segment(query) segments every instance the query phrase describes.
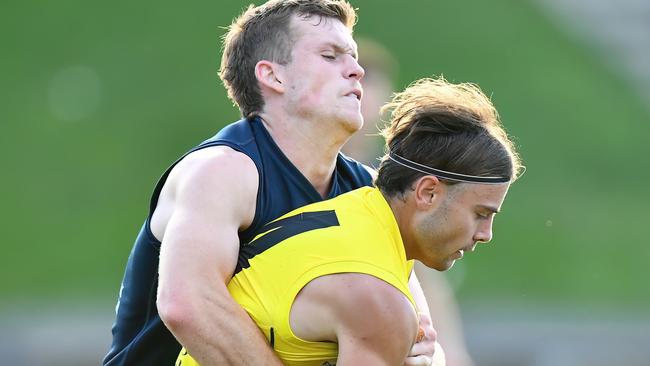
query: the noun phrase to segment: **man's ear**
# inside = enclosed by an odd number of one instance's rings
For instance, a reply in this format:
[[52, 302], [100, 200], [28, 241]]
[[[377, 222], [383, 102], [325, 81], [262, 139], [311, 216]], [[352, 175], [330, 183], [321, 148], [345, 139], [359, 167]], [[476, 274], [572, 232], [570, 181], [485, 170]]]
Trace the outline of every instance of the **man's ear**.
[[255, 66], [255, 75], [262, 88], [266, 87], [278, 93], [284, 93], [284, 89], [279, 72], [280, 65], [266, 60], [260, 60]]
[[436, 177], [431, 175], [427, 175], [420, 178], [415, 182], [414, 197], [417, 208], [423, 210], [428, 210], [437, 205], [444, 190], [444, 184]]

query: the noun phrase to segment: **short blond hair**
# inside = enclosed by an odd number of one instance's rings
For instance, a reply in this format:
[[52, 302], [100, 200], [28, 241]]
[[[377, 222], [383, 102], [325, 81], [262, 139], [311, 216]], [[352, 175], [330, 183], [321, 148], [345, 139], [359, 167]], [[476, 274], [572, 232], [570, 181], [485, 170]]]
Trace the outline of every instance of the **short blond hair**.
[[252, 5], [233, 21], [227, 33], [223, 38], [223, 52], [219, 74], [226, 88], [229, 97], [239, 108], [244, 118], [260, 113], [264, 105], [264, 101], [255, 74], [255, 66], [257, 62], [264, 59], [282, 64], [290, 62], [292, 48], [295, 42], [296, 35], [292, 32], [290, 24], [292, 16], [296, 15], [305, 18], [316, 17], [337, 19], [352, 31], [356, 21], [356, 11], [346, 0], [271, 0], [257, 7]]

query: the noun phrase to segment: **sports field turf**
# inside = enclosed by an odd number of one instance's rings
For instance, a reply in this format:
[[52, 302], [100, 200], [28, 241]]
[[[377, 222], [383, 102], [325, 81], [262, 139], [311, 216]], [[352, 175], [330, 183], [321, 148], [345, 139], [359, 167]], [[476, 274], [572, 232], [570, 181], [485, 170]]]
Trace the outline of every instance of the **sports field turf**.
[[[238, 116], [217, 80], [219, 26], [227, 25], [243, 4], [239, 2], [201, 2], [181, 7], [173, 1], [100, 3], [68, 0], [38, 6], [11, 0], [0, 30], [5, 55], [0, 60], [2, 79], [0, 121], [0, 149], [4, 171], [0, 180], [3, 264], [0, 268], [2, 306], [21, 300], [41, 299], [45, 301], [94, 297], [110, 299], [116, 295], [129, 248], [146, 214], [148, 197], [158, 176], [173, 159]], [[650, 253], [644, 231], [648, 217], [647, 164], [650, 114], [620, 75], [601, 62], [596, 51], [575, 42], [527, 1], [352, 1], [361, 10], [357, 33], [380, 41], [394, 51], [400, 62], [400, 88], [416, 78], [441, 74], [451, 81], [476, 81], [493, 99], [507, 128], [516, 137], [529, 172], [513, 186], [495, 225], [495, 240], [466, 257], [449, 274], [459, 285], [460, 301], [539, 303], [643, 308], [650, 305], [645, 269]]]

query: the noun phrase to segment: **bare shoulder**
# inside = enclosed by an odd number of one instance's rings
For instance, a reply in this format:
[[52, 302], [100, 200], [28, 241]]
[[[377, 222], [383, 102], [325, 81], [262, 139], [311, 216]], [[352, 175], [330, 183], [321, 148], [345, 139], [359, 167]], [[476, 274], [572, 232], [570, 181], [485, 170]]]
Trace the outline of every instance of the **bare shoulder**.
[[233, 216], [233, 220], [239, 222], [238, 226], [245, 227], [252, 221], [254, 214], [259, 177], [255, 164], [247, 155], [225, 146], [215, 146], [193, 152], [179, 162], [172, 170], [161, 192], [158, 203], [151, 221], [151, 226], [155, 236], [161, 240], [167, 223], [174, 211], [185, 208], [197, 211], [227, 209]]
[[291, 321], [293, 330], [298, 336], [305, 335], [311, 338], [306, 340], [336, 341], [339, 345], [339, 360], [342, 364], [373, 360], [381, 364], [385, 361], [389, 364], [393, 361], [403, 361], [411, 346], [417, 333], [417, 316], [410, 302], [402, 292], [386, 282], [376, 277], [360, 273], [342, 273], [319, 277], [312, 281], [302, 290], [292, 308]]
[[248, 156], [229, 147], [225, 146], [214, 146], [199, 150], [190, 154], [178, 163], [173, 169], [169, 177], [169, 181], [178, 184], [178, 189], [184, 189], [183, 185], [198, 185], [215, 183], [220, 184], [235, 181], [240, 183], [241, 188], [245, 189], [253, 183], [256, 187], [258, 174], [254, 163]]

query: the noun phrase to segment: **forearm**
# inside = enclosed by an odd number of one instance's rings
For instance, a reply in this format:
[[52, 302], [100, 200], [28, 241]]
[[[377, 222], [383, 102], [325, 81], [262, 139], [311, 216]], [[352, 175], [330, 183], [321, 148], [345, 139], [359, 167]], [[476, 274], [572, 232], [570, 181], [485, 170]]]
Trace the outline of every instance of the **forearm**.
[[282, 365], [270, 347], [267, 340], [246, 312], [228, 294], [205, 300], [186, 320], [170, 328], [177, 339], [187, 350], [190, 355], [202, 366], [221, 365]]
[[450, 364], [461, 366], [471, 366], [474, 364], [469, 354], [466, 346], [462, 329], [462, 325], [459, 306], [454, 296], [453, 290], [448, 282], [445, 278], [443, 273], [436, 272], [421, 265], [416, 265], [415, 270], [418, 274], [422, 290], [427, 300], [431, 313], [432, 322], [435, 326], [438, 335], [437, 340], [444, 348], [448, 360], [450, 360]]
[[425, 297], [419, 282], [414, 272], [412, 272], [409, 281], [409, 289], [418, 308], [418, 319], [419, 327], [423, 334], [422, 338], [418, 340], [412, 347], [407, 358], [404, 363], [405, 366], [431, 365], [432, 358], [435, 358], [436, 340], [437, 335], [432, 324], [429, 308]]
[[430, 310], [425, 296], [419, 281], [414, 270], [413, 272], [412, 270], [408, 285], [414, 300], [418, 309], [418, 313], [423, 314], [430, 316]]

